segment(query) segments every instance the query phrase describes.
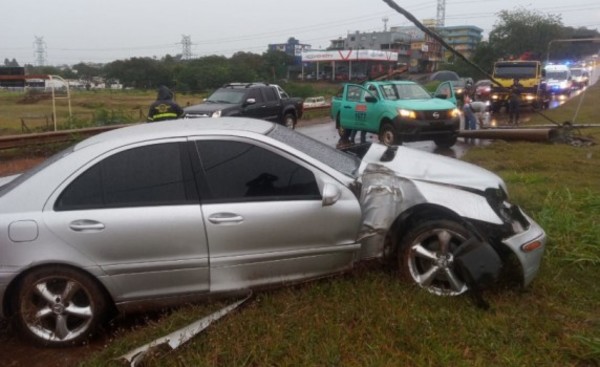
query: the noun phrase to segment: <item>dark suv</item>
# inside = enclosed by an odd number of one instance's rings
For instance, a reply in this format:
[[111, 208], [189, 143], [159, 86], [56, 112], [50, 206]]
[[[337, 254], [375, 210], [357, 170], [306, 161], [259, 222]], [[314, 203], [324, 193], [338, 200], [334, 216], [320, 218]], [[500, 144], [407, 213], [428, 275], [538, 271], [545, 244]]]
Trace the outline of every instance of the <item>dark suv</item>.
[[241, 116], [267, 120], [281, 124], [291, 128], [295, 127], [297, 120], [301, 118], [303, 112], [302, 107], [303, 100], [299, 98], [292, 98], [278, 85], [262, 83], [231, 83], [223, 86], [217, 90], [202, 103], [184, 108], [184, 117], [211, 117], [216, 118], [224, 116]]

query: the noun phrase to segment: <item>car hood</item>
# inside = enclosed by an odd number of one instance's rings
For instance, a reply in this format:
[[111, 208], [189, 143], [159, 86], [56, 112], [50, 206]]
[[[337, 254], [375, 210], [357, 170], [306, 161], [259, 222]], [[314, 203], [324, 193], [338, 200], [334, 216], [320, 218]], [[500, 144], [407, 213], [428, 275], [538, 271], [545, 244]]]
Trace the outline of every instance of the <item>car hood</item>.
[[384, 166], [393, 171], [400, 177], [416, 180], [455, 186], [479, 190], [502, 187], [506, 191], [505, 182], [495, 174], [478, 166], [452, 158], [413, 149], [398, 145], [394, 158], [388, 161], [382, 161], [382, 157], [388, 148], [381, 144], [373, 144], [363, 158], [358, 171], [361, 176], [368, 164], [376, 164]]
[[184, 113], [211, 113], [220, 110], [231, 108], [236, 106], [236, 105], [225, 103], [215, 103], [209, 102], [211, 103], [203, 103], [196, 105], [189, 106], [184, 108]]
[[387, 102], [392, 103], [398, 108], [402, 108], [414, 110], [419, 111], [440, 110], [449, 109], [453, 109], [457, 107], [454, 104], [448, 100], [437, 98], [430, 99], [403, 100], [390, 101]]

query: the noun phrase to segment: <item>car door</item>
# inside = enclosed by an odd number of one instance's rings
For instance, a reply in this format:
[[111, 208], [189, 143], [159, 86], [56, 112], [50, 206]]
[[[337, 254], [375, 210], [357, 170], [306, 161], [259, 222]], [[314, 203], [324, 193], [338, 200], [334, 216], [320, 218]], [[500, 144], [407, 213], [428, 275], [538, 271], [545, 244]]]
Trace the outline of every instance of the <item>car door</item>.
[[[220, 291], [245, 288], [254, 286], [278, 284], [321, 276], [343, 270], [351, 267], [359, 247], [356, 238], [360, 223], [361, 213], [357, 198], [347, 188], [324, 173], [288, 154], [256, 141], [220, 138], [216, 140], [197, 140], [196, 144], [203, 167], [203, 179], [198, 180], [201, 184], [202, 209], [206, 224], [210, 255], [211, 291]], [[339, 198], [330, 205], [324, 203], [322, 191], [338, 190]]]
[[282, 103], [273, 87], [265, 87], [260, 89], [263, 96], [265, 109], [263, 119], [265, 119], [274, 122], [280, 122], [280, 116], [283, 110]]
[[251, 99], [255, 101], [251, 104], [245, 103], [243, 115], [249, 117], [260, 119], [269, 119], [269, 111], [267, 108], [263, 95], [260, 90], [260, 88], [250, 88], [246, 97], [246, 102]]
[[366, 102], [364, 100], [364, 94], [366, 90], [361, 85], [348, 84], [346, 87], [346, 94], [341, 103], [340, 114], [340, 120], [342, 127], [349, 129], [359, 129], [359, 126], [364, 123], [368, 107]]
[[136, 298], [156, 297], [209, 291], [208, 250], [197, 190], [190, 164], [189, 154], [184, 141], [171, 141], [125, 148], [98, 158], [87, 166], [71, 180], [63, 185], [49, 202], [44, 213], [44, 220], [49, 229], [63, 240], [98, 264], [107, 276], [105, 281], [114, 287], [111, 293], [116, 294], [116, 302]]
[[439, 84], [434, 94], [434, 97], [439, 98], [445, 99], [457, 105], [457, 99], [454, 90], [450, 81], [446, 81]]

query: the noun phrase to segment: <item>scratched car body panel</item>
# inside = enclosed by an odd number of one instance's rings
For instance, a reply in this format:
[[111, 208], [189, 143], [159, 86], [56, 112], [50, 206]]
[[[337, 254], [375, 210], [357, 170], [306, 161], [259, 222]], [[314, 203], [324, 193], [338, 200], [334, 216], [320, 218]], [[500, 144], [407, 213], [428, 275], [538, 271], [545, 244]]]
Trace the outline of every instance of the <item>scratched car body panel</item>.
[[[396, 261], [408, 280], [437, 295], [458, 295], [478, 285], [479, 275], [460, 263], [461, 244], [476, 238], [476, 248], [487, 247], [501, 259], [513, 253], [520, 260], [522, 284], [527, 285], [537, 273], [546, 239], [543, 230], [520, 210], [507, 202], [505, 184], [493, 173], [463, 162], [405, 148], [373, 144], [360, 153], [339, 151], [287, 128], [265, 121], [241, 118], [224, 118], [216, 120], [190, 119], [133, 126], [90, 137], [22, 175], [0, 180], [0, 303], [3, 316], [13, 316], [22, 335], [39, 344], [57, 346], [81, 343], [96, 329], [111, 304], [125, 312], [132, 308], [183, 302], [197, 297], [293, 283], [350, 270], [360, 260], [377, 258]], [[495, 276], [499, 269], [494, 265], [485, 270]], [[493, 259], [484, 259], [483, 264], [494, 264]]]

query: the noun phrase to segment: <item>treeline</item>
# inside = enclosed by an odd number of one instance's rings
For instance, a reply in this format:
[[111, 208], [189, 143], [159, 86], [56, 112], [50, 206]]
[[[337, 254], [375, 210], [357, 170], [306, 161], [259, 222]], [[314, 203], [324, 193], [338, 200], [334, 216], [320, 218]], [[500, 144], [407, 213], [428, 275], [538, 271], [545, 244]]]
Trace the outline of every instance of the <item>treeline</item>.
[[140, 89], [153, 89], [160, 85], [164, 85], [180, 92], [199, 92], [212, 90], [228, 82], [251, 82], [256, 81], [275, 82], [287, 78], [288, 67], [293, 64], [293, 58], [282, 51], [269, 51], [262, 54], [239, 52], [228, 58], [224, 56], [209, 56], [188, 60], [182, 60], [180, 56], [167, 55], [161, 59], [146, 57], [133, 58], [124, 60], [118, 60], [102, 65], [83, 63], [76, 64], [70, 67], [34, 67], [30, 65], [26, 66], [27, 74], [50, 74], [59, 75], [66, 79], [77, 79], [87, 81], [91, 84], [96, 83], [100, 80], [108, 84], [119, 82], [125, 87]]

